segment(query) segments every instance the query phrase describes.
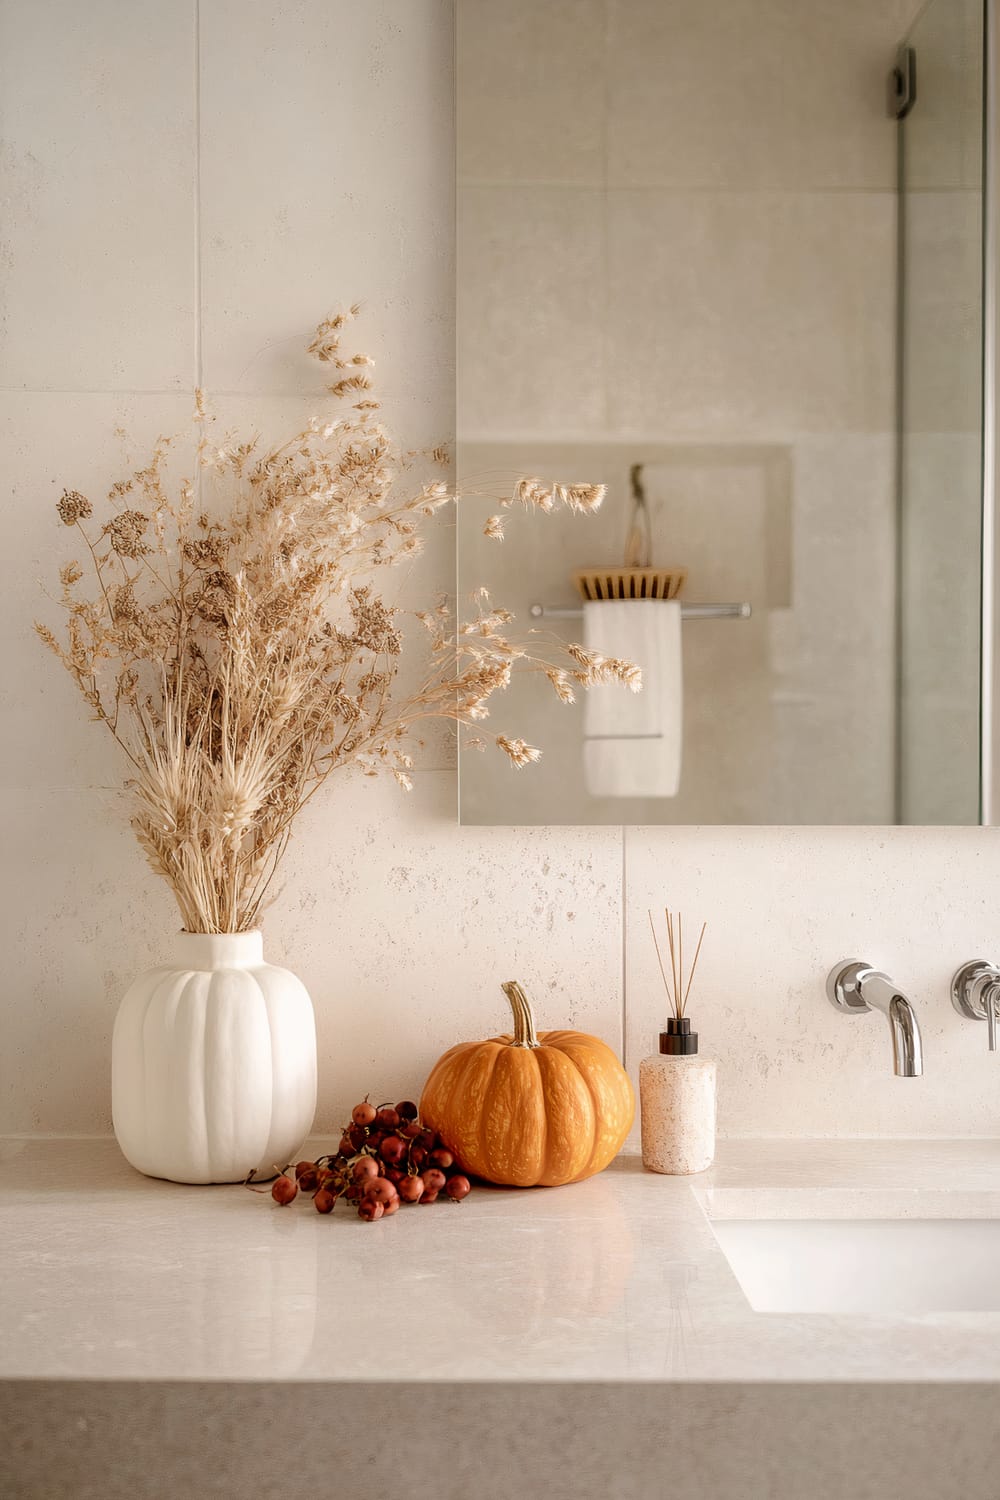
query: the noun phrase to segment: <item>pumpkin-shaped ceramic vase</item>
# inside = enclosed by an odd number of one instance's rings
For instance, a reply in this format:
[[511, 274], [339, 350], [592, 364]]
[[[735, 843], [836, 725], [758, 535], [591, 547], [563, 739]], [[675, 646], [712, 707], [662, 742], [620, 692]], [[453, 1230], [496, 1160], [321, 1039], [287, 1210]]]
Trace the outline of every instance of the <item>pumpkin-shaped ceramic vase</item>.
[[143, 1174], [185, 1183], [219, 1183], [243, 1181], [252, 1169], [268, 1177], [295, 1157], [311, 1127], [316, 1107], [316, 1036], [312, 1005], [305, 987], [291, 972], [264, 962], [261, 932], [177, 935], [173, 963], [148, 972], [134, 982], [123, 999], [115, 1023], [112, 1048], [112, 1111], [115, 1134], [126, 1159]]

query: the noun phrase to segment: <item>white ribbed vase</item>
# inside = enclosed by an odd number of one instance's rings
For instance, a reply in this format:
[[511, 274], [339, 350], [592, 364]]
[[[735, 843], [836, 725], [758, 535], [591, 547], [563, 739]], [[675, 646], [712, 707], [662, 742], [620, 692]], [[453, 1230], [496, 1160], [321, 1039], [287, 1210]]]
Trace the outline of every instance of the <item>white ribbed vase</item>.
[[316, 1103], [316, 1036], [312, 1003], [302, 982], [287, 970], [265, 963], [260, 931], [237, 934], [179, 934], [175, 940], [174, 962], [144, 974], [133, 983], [123, 999], [115, 1023], [112, 1048], [112, 1109], [115, 1134], [126, 1160], [146, 1175], [187, 1183], [224, 1183], [244, 1180], [252, 1168], [273, 1177], [273, 1168], [292, 1161], [312, 1126]]

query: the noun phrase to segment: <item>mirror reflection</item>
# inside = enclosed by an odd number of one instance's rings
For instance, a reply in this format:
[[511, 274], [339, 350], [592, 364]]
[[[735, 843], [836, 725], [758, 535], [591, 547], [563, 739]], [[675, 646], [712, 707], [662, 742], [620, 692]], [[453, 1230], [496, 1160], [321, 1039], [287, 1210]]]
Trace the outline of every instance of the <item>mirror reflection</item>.
[[[480, 583], [525, 626], [639, 662], [644, 692], [605, 686], [563, 705], [542, 678], [514, 682], [503, 713], [544, 754], [536, 766], [506, 774], [473, 749], [461, 752], [461, 818], [472, 824], [977, 822], [979, 814], [982, 318], [982, 0], [932, 0], [930, 5], [848, 0], [834, 8], [724, 0], [465, 0], [458, 8], [458, 429], [460, 590]], [[607, 485], [597, 514], [512, 515], [501, 543], [483, 534], [498, 489], [530, 476]]]

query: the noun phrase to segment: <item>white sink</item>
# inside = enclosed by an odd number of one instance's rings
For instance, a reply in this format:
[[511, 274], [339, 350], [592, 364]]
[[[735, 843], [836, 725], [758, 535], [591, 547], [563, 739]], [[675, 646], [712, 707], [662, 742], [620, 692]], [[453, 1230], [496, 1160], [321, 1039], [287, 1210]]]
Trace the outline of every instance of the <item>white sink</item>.
[[1000, 1311], [1000, 1218], [913, 1218], [887, 1219], [712, 1218], [712, 1228], [753, 1310], [764, 1312], [905, 1314]]

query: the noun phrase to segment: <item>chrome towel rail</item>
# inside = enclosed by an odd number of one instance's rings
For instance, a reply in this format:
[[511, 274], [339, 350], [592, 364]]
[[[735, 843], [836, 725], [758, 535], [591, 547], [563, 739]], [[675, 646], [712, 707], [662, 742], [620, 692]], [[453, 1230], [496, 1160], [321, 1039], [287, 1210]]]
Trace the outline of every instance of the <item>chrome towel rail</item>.
[[[748, 601], [725, 603], [681, 603], [681, 620], [696, 619], [715, 619], [730, 618], [747, 619], [751, 617], [752, 607]], [[579, 607], [556, 607], [533, 603], [529, 608], [529, 613], [532, 619], [559, 619], [582, 618], [583, 610]], [[658, 602], [656, 601], [627, 601], [631, 602]]]

